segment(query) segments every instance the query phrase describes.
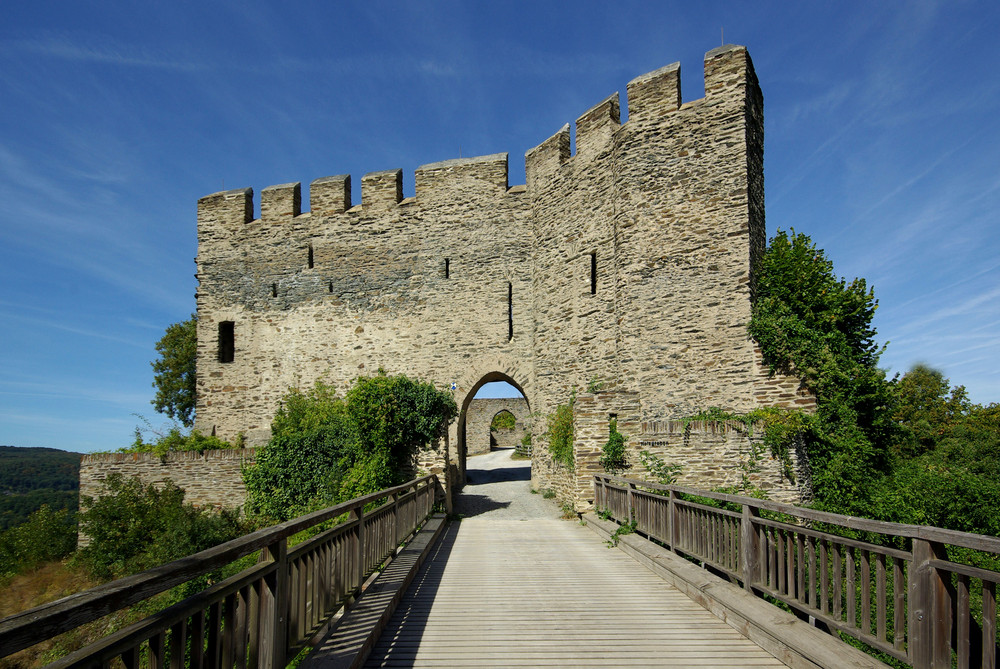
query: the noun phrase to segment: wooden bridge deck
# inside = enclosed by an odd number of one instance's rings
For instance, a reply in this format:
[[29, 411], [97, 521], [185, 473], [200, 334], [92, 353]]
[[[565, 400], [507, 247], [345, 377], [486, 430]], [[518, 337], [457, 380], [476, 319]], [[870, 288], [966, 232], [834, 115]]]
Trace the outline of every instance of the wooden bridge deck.
[[417, 577], [369, 657], [367, 667], [486, 667], [784, 667], [780, 662], [622, 552], [608, 549], [590, 530], [574, 522], [551, 519], [509, 520], [484, 517], [452, 523]]

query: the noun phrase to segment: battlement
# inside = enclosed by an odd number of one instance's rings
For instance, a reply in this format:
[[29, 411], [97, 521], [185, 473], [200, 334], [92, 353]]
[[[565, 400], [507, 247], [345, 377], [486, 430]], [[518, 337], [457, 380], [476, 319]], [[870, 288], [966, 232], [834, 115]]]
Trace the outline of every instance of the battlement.
[[[569, 124], [524, 154], [528, 191], [540, 188], [569, 163], [590, 163], [612, 149], [617, 132], [624, 127], [655, 126], [681, 110], [720, 100], [738, 103], [757, 86], [757, 80], [745, 46], [727, 45], [706, 52], [704, 59], [705, 97], [688, 103], [681, 102], [680, 63], [674, 63], [635, 78], [626, 85], [629, 120], [623, 125], [620, 119], [620, 96], [614, 93], [582, 114], [575, 122], [576, 135], [574, 148]], [[398, 169], [367, 173], [361, 179], [361, 204], [352, 208], [350, 174], [318, 178], [310, 184], [309, 203], [313, 217], [326, 217], [350, 211], [357, 213], [381, 211], [413, 202], [424, 207], [476, 194], [491, 195], [523, 192], [509, 187], [507, 153], [449, 160], [421, 165], [415, 172], [415, 198], [403, 200], [402, 170]], [[252, 188], [212, 194], [199, 199], [199, 222], [203, 225], [218, 224], [228, 228], [251, 222], [253, 218]], [[289, 221], [302, 214], [301, 186], [298, 182], [265, 187], [261, 192], [260, 218], [262, 223], [278, 224]]]

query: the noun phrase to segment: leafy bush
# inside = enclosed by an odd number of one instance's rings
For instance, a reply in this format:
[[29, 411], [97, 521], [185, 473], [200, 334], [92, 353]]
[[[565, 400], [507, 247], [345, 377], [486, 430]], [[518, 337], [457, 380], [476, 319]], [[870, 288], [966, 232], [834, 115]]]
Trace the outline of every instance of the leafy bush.
[[140, 479], [111, 474], [103, 483], [104, 493], [96, 498], [82, 497], [83, 509], [80, 514], [80, 530], [91, 541], [78, 552], [78, 560], [97, 578], [122, 577], [197, 552], [242, 535], [245, 529], [236, 511], [223, 510], [218, 512], [199, 510], [184, 502], [184, 491], [168, 480], [162, 488], [143, 483]]
[[647, 450], [641, 450], [639, 454], [639, 458], [642, 465], [654, 480], [658, 483], [664, 485], [670, 485], [676, 483], [677, 478], [682, 470], [682, 466], [675, 463], [668, 463], [661, 457]]
[[516, 418], [510, 411], [504, 410], [498, 413], [492, 420], [490, 427], [491, 432], [495, 432], [503, 430], [512, 430], [516, 428]]
[[630, 467], [627, 458], [625, 446], [626, 437], [619, 432], [617, 428], [617, 419], [611, 419], [609, 423], [609, 438], [602, 448], [602, 455], [599, 461], [606, 472], [616, 475], [620, 474]]
[[147, 430], [155, 435], [148, 441], [144, 438], [142, 428], [136, 427], [134, 440], [131, 446], [122, 448], [117, 452], [126, 453], [151, 453], [162, 456], [175, 451], [199, 451], [243, 448], [242, 440], [238, 440], [235, 444], [225, 441], [214, 436], [205, 436], [195, 429], [186, 434], [177, 426], [172, 427], [165, 433], [157, 433], [150, 428], [147, 423]]
[[458, 411], [453, 398], [429, 383], [414, 381], [404, 376], [388, 376], [381, 372], [376, 376], [358, 378], [342, 399], [337, 396], [332, 386], [319, 382], [309, 391], [289, 390], [272, 424], [272, 438], [266, 446], [258, 450], [256, 462], [244, 469], [249, 512], [275, 520], [284, 520], [309, 510], [327, 506], [404, 482], [413, 472], [413, 464], [417, 451], [438, 437]]
[[0, 533], [0, 576], [7, 576], [34, 569], [44, 563], [61, 559], [74, 551], [77, 541], [77, 536], [73, 513], [66, 509], [54, 510], [44, 504], [40, 509], [30, 514], [27, 521]]

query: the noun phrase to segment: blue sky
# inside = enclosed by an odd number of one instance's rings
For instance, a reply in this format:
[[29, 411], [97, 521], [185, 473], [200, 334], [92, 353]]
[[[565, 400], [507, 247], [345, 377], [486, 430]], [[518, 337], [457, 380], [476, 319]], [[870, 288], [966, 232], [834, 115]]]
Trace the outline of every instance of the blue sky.
[[422, 163], [509, 151], [512, 184], [524, 183], [523, 153], [638, 75], [680, 60], [684, 101], [702, 97], [702, 58], [722, 41], [747, 45], [763, 87], [765, 104], [765, 180], [768, 233], [792, 227], [811, 236], [846, 278], [864, 277], [876, 288], [878, 337], [890, 342], [881, 362], [894, 373], [921, 361], [940, 369], [979, 403], [1000, 402], [1000, 123], [1000, 4], [984, 2], [526, 3], [370, 2], [24, 2], [13, 0], [0, 13], [0, 395], [0, 444], [54, 447], [87, 452], [125, 447], [143, 414], [157, 427], [165, 421], [150, 407], [154, 344], [168, 324], [184, 319], [194, 310], [197, 198], [222, 189], [265, 186], [352, 173], [357, 202], [362, 173], [402, 167], [405, 195], [413, 195], [413, 170]]

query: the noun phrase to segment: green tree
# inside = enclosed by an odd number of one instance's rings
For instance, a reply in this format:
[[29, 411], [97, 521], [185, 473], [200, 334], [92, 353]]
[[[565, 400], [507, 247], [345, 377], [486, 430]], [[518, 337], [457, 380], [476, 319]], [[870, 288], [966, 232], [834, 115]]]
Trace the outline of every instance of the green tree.
[[801, 419], [811, 467], [816, 498], [820, 506], [848, 513], [870, 513], [874, 480], [889, 473], [891, 446], [899, 428], [892, 418], [894, 393], [877, 363], [883, 349], [874, 340], [876, 332], [871, 323], [878, 303], [863, 278], [848, 282], [834, 275], [832, 264], [805, 234], [777, 232], [756, 267], [756, 292], [748, 333], [757, 341], [770, 368], [802, 377], [817, 396], [817, 414]]
[[136, 477], [127, 478], [114, 473], [104, 481], [102, 494], [96, 498], [82, 497], [84, 510], [80, 512], [80, 531], [89, 538], [89, 543], [78, 552], [79, 560], [98, 578], [122, 577], [197, 552], [242, 535], [245, 529], [236, 511], [223, 510], [218, 512], [197, 509], [184, 501], [185, 492], [169, 480], [161, 487], [144, 483]]
[[151, 402], [157, 411], [179, 421], [188, 428], [193, 425], [194, 420], [196, 393], [197, 321], [196, 315], [192, 314], [188, 320], [170, 325], [163, 336], [155, 345], [159, 358], [151, 363], [154, 371], [153, 385], [157, 394]]
[[0, 533], [0, 577], [12, 575], [33, 569], [44, 563], [60, 559], [70, 554], [76, 548], [77, 536], [73, 513], [66, 509], [53, 510], [47, 505], [43, 505], [38, 510], [31, 513], [25, 523], [18, 525]]
[[949, 388], [949, 381], [941, 372], [919, 363], [895, 382], [898, 400], [893, 417], [904, 430], [899, 443], [899, 449], [902, 454], [912, 456], [933, 448], [938, 440], [959, 421], [964, 420], [972, 408], [963, 385]]
[[327, 506], [404, 482], [413, 472], [413, 463], [418, 450], [439, 437], [445, 427], [458, 413], [454, 399], [429, 383], [411, 380], [405, 376], [388, 376], [381, 372], [377, 376], [357, 378], [343, 399], [337, 397], [333, 387], [320, 382], [307, 392], [293, 389], [286, 394], [272, 424], [272, 437], [264, 448], [258, 449], [256, 462], [243, 471], [248, 495], [247, 511], [278, 520], [287, 519], [308, 510]]

